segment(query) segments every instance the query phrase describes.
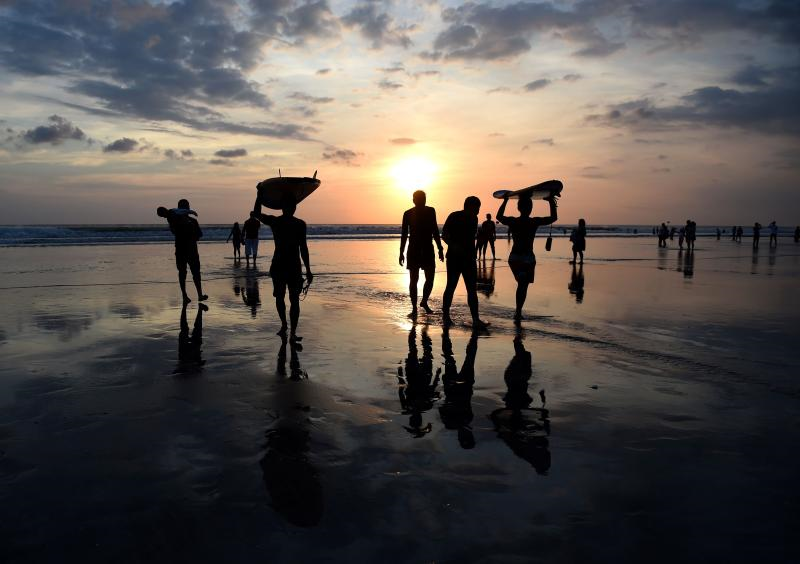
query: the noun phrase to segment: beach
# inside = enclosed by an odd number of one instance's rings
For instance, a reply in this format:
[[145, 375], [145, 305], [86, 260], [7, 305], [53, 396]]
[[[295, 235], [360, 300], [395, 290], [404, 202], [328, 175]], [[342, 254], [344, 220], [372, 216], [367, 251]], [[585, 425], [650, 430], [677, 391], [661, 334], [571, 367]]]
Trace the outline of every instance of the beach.
[[473, 336], [462, 285], [453, 302], [454, 327], [443, 332], [440, 312], [445, 267], [439, 263], [432, 302], [435, 313], [409, 320], [408, 274], [397, 262], [398, 239], [310, 240], [311, 261], [316, 277], [300, 308], [301, 348], [281, 341], [268, 270], [272, 241], [262, 241], [257, 268], [232, 259], [228, 243], [200, 244], [208, 312], [194, 302], [182, 311], [171, 244], [0, 247], [0, 557], [7, 562], [97, 561], [138, 562], [256, 561], [513, 562], [786, 562], [798, 559], [800, 444], [798, 371], [800, 246], [783, 236], [776, 249], [702, 236], [694, 254], [656, 247], [655, 237], [589, 237], [584, 267], [572, 268], [569, 240], [558, 237], [548, 253], [540, 236], [535, 245], [538, 263], [521, 330], [512, 323], [515, 283], [506, 263], [507, 241], [497, 239], [498, 260], [479, 261], [480, 312], [490, 331]]

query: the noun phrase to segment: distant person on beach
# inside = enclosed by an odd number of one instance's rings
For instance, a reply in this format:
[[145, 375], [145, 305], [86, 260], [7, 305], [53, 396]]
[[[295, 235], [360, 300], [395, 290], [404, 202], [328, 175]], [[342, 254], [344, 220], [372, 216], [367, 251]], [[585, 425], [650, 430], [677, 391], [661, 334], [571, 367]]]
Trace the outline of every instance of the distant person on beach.
[[233, 240], [233, 254], [234, 258], [241, 258], [241, 253], [242, 233], [238, 222], [235, 222], [230, 232], [226, 242]]
[[721, 235], [722, 233], [718, 227], [716, 229], [716, 239], [719, 241], [721, 239]]
[[752, 245], [753, 249], [758, 249], [759, 245], [760, 237], [760, 233], [762, 226], [759, 222], [755, 222], [753, 228], [753, 240]]
[[741, 243], [743, 235], [743, 231], [744, 231], [742, 226], [738, 226], [736, 230], [736, 237], [737, 241]]
[[255, 265], [257, 258], [259, 239], [259, 232], [261, 224], [258, 219], [251, 214], [250, 218], [246, 220], [243, 227], [246, 259], [249, 266], [250, 255], [253, 255], [253, 264]]
[[796, 226], [796, 228], [794, 232], [794, 242], [796, 243], [800, 242], [800, 226]]
[[175, 238], [175, 257], [179, 278], [179, 283], [184, 304], [191, 302], [186, 290], [187, 264], [191, 271], [199, 302], [207, 300], [208, 296], [203, 293], [201, 279], [199, 255], [197, 245], [197, 241], [202, 238], [202, 232], [197, 221], [190, 215], [197, 215], [195, 211], [191, 209], [188, 200], [180, 199], [177, 207], [169, 210], [163, 207], [157, 208], [157, 215], [167, 219], [171, 231]]
[[299, 342], [302, 338], [297, 336], [297, 329], [300, 311], [299, 299], [303, 286], [301, 259], [305, 267], [307, 284], [311, 284], [313, 277], [310, 267], [309, 251], [307, 244], [307, 227], [305, 222], [294, 216], [296, 205], [294, 198], [288, 194], [281, 200], [282, 216], [272, 216], [251, 211], [251, 216], [257, 216], [258, 220], [272, 229], [275, 248], [269, 273], [272, 279], [274, 289], [273, 294], [276, 299], [276, 306], [281, 322], [281, 327], [277, 334], [285, 337], [287, 330], [286, 310], [284, 298], [288, 288], [290, 304], [290, 342]]
[[476, 291], [477, 274], [475, 246], [475, 239], [481, 202], [476, 196], [468, 196], [464, 202], [463, 209], [450, 213], [442, 229], [442, 237], [448, 246], [446, 257], [447, 273], [447, 283], [443, 295], [443, 322], [445, 326], [451, 325], [450, 309], [454, 293], [460, 278], [463, 277], [467, 293], [467, 299], [472, 319], [473, 330], [485, 329], [488, 325], [479, 318], [477, 289]]
[[[683, 251], [683, 245], [685, 237], [686, 231], [686, 229], [683, 225], [679, 230], [678, 235], [679, 249]], [[688, 225], [688, 220], [687, 223]]]
[[666, 247], [667, 245], [666, 241], [669, 235], [669, 231], [665, 223], [662, 222], [659, 232], [659, 242], [658, 247]]
[[496, 230], [495, 223], [492, 219], [490, 214], [486, 213], [486, 219], [479, 228], [478, 233], [478, 258], [486, 258], [487, 246], [491, 246], [492, 258], [496, 259], [495, 250]]
[[737, 227], [735, 226], [733, 226], [731, 230], [732, 240], [735, 241], [736, 241], [737, 237]]
[[774, 220], [769, 224], [770, 236], [769, 243], [770, 247], [777, 246], [778, 226]]
[[585, 219], [581, 218], [576, 228], [572, 230], [570, 237], [572, 244], [573, 260], [569, 263], [574, 265], [576, 262], [578, 253], [580, 256], [580, 264], [583, 264], [584, 260], [584, 253], [586, 246], [586, 237], [587, 235]]
[[509, 217], [504, 214], [508, 201], [506, 196], [497, 213], [498, 220], [509, 228], [512, 234], [513, 244], [508, 260], [509, 266], [517, 281], [515, 321], [523, 320], [522, 309], [527, 296], [528, 286], [534, 282], [536, 262], [535, 255], [533, 251], [533, 244], [537, 229], [541, 226], [553, 224], [557, 219], [557, 210], [555, 196], [551, 196], [547, 199], [550, 209], [550, 215], [546, 217], [531, 217], [534, 202], [529, 198], [523, 197], [519, 198], [517, 206], [520, 213], [520, 217]]
[[[412, 304], [412, 310], [408, 317], [417, 317], [417, 289], [420, 268], [424, 271], [425, 275], [422, 297], [418, 305], [427, 313], [432, 313], [428, 300], [433, 289], [436, 265], [433, 244], [434, 240], [438, 249], [439, 261], [445, 260], [434, 207], [426, 206], [426, 193], [420, 190], [413, 193], [414, 207], [404, 212], [402, 222], [401, 240], [399, 262], [401, 266], [405, 264], [410, 276], [409, 291]], [[408, 248], [406, 251], [406, 243], [408, 239]]]
[[687, 247], [687, 251], [692, 252], [694, 251], [696, 236], [696, 223], [692, 220], [687, 220], [685, 231], [685, 235]]

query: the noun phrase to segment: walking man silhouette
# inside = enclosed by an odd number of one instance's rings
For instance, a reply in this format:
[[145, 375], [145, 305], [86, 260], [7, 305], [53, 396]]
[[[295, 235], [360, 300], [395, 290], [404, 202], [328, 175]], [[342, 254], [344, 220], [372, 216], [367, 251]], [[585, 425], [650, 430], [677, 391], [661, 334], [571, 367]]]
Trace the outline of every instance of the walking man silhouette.
[[178, 207], [169, 210], [163, 207], [157, 208], [157, 215], [167, 219], [171, 231], [175, 238], [175, 257], [179, 278], [179, 283], [184, 304], [191, 302], [186, 290], [187, 264], [191, 271], [193, 280], [197, 293], [199, 302], [209, 298], [203, 293], [202, 288], [199, 253], [198, 254], [197, 241], [203, 236], [197, 220], [190, 215], [197, 215], [195, 211], [191, 209], [188, 200], [182, 198], [178, 203]]
[[[418, 305], [427, 313], [432, 313], [428, 300], [433, 289], [435, 273], [435, 259], [432, 241], [435, 241], [438, 251], [439, 260], [444, 261], [443, 249], [436, 219], [435, 209], [426, 205], [426, 193], [420, 190], [413, 193], [414, 207], [403, 213], [399, 263], [402, 267], [405, 264], [409, 272], [410, 278], [409, 291], [412, 304], [412, 310], [408, 317], [414, 318], [417, 314], [417, 288], [420, 269], [424, 270], [425, 276], [422, 297]], [[408, 248], [406, 252], [406, 244], [408, 240]]]

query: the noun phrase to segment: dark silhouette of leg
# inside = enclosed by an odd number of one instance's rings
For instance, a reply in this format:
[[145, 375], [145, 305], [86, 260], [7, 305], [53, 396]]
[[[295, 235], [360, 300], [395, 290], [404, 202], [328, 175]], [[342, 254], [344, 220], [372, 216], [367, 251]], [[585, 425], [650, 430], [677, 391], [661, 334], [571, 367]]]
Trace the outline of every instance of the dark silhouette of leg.
[[179, 269], [179, 283], [184, 303], [188, 303], [191, 301], [186, 292], [186, 283], [187, 273], [185, 267], [183, 269]]
[[[199, 301], [203, 301], [209, 298], [203, 293], [202, 288], [202, 282], [200, 268], [199, 257], [195, 257], [192, 259], [190, 259], [190, 267], [194, 284], [196, 289]], [[185, 291], [185, 281], [184, 283], [184, 293]], [[184, 281], [185, 279], [185, 270], [184, 272]]]
[[299, 340], [296, 333], [299, 320], [300, 310], [299, 296], [300, 292], [299, 288], [289, 289], [290, 309], [290, 323], [291, 325], [290, 332], [292, 340]]
[[526, 300], [529, 283], [526, 281], [518, 281], [518, 287], [516, 293], [516, 309], [514, 319], [517, 320], [522, 320], [522, 309]]
[[283, 284], [276, 283], [274, 294], [276, 302], [276, 307], [281, 323], [281, 327], [277, 335], [285, 336], [287, 331], [286, 309], [284, 300], [286, 291], [286, 286]]
[[409, 271], [410, 277], [409, 290], [410, 298], [412, 305], [412, 310], [410, 314], [410, 317], [416, 316], [417, 310], [417, 289], [419, 277], [419, 268], [410, 268]]
[[443, 321], [445, 325], [451, 324], [452, 322], [449, 312], [452, 302], [453, 296], [462, 272], [453, 266], [448, 265], [446, 287], [443, 293], [442, 301]]
[[491, 250], [493, 259], [497, 258], [496, 257], [495, 252], [495, 241], [494, 239], [490, 239], [489, 243], [491, 247]]
[[463, 273], [464, 282], [466, 287], [467, 295], [467, 299], [473, 323], [473, 329], [483, 329], [489, 325], [479, 318], [479, 305], [477, 291], [477, 268], [474, 262], [470, 264], [465, 266]]
[[[433, 288], [435, 275], [435, 266], [432, 266], [424, 270], [425, 278], [423, 289], [422, 298], [420, 302], [420, 307], [427, 313], [432, 313], [432, 311], [428, 304], [428, 300], [431, 294]], [[412, 297], [412, 302], [415, 300]], [[416, 290], [416, 283], [415, 288]]]

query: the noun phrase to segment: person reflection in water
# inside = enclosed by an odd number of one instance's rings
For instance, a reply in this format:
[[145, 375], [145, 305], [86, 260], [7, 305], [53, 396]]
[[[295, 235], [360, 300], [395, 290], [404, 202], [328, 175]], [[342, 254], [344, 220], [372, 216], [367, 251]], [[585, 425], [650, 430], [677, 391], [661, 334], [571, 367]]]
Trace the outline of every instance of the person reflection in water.
[[440, 367], [433, 375], [433, 364], [432, 341], [428, 334], [428, 329], [426, 325], [421, 332], [422, 357], [418, 357], [416, 327], [412, 327], [408, 336], [408, 355], [405, 361], [405, 372], [402, 367], [398, 367], [398, 393], [403, 415], [409, 415], [409, 425], [403, 427], [416, 439], [424, 436], [432, 430], [432, 423], [423, 424], [423, 414], [431, 409], [434, 403], [440, 397], [437, 388], [441, 371]]
[[287, 194], [281, 202], [282, 216], [273, 216], [260, 213], [260, 206], [250, 214], [272, 228], [275, 249], [270, 270], [276, 301], [276, 306], [282, 325], [277, 335], [285, 336], [287, 332], [286, 308], [284, 299], [288, 288], [290, 304], [290, 340], [295, 342], [303, 339], [297, 335], [297, 329], [300, 311], [300, 296], [304, 284], [301, 265], [301, 257], [306, 271], [306, 282], [309, 286], [314, 278], [310, 268], [309, 250], [307, 244], [307, 227], [304, 221], [295, 217], [296, 203], [293, 197]]
[[474, 331], [467, 345], [465, 359], [460, 371], [458, 371], [449, 334], [449, 329], [445, 328], [442, 334], [442, 349], [445, 362], [444, 375], [442, 379], [445, 398], [439, 409], [441, 419], [446, 429], [457, 430], [459, 443], [462, 448], [467, 449], [475, 448], [475, 440], [471, 425], [473, 418], [471, 402], [475, 380], [474, 367], [477, 352], [478, 334]]
[[175, 238], [175, 259], [179, 277], [179, 283], [184, 304], [191, 302], [186, 290], [187, 264], [191, 271], [193, 280], [197, 293], [199, 301], [207, 300], [208, 296], [203, 293], [200, 268], [200, 262], [197, 244], [198, 240], [202, 238], [202, 232], [197, 221], [190, 215], [197, 215], [195, 211], [191, 209], [188, 200], [182, 198], [178, 203], [178, 207], [169, 210], [163, 207], [157, 207], [157, 215], [168, 220], [169, 227]]
[[572, 269], [570, 281], [568, 285], [568, 289], [570, 294], [575, 296], [576, 302], [580, 304], [583, 302], [584, 292], [584, 281], [583, 264], [576, 265], [573, 261], [572, 265]]
[[259, 308], [261, 304], [260, 299], [260, 291], [258, 277], [254, 274], [248, 273], [245, 279], [245, 284], [241, 289], [241, 296], [243, 303], [249, 307], [251, 312], [251, 318], [255, 319]]
[[547, 475], [551, 465], [551, 457], [548, 438], [550, 433], [549, 411], [545, 409], [546, 399], [544, 390], [539, 392], [542, 408], [530, 408], [534, 400], [528, 393], [529, 381], [532, 375], [532, 354], [525, 349], [521, 334], [517, 335], [513, 342], [515, 353], [505, 372], [505, 382], [508, 390], [504, 397], [505, 407], [493, 411], [490, 417], [493, 422], [498, 436], [510, 447], [514, 454], [530, 463], [538, 474]]
[[[405, 264], [410, 276], [409, 291], [412, 304], [412, 310], [408, 317], [413, 318], [417, 317], [417, 289], [420, 269], [424, 270], [425, 278], [422, 295], [419, 305], [426, 313], [434, 313], [427, 303], [433, 288], [436, 266], [432, 240], [437, 244], [439, 261], [444, 261], [443, 250], [434, 208], [426, 206], [426, 193], [420, 190], [413, 193], [414, 207], [404, 212], [402, 222], [399, 262], [401, 266]], [[406, 243], [408, 239], [408, 248], [406, 252]]]
[[[324, 508], [322, 486], [318, 472], [309, 458], [312, 425], [309, 418], [311, 407], [305, 404], [306, 386], [299, 382], [283, 381], [276, 390], [276, 399], [279, 404], [278, 418], [265, 434], [266, 439], [265, 454], [260, 462], [263, 482], [270, 497], [273, 509], [290, 523], [299, 527], [312, 527], [318, 525], [322, 519]], [[278, 357], [277, 374], [286, 377], [286, 349], [288, 344], [291, 351], [290, 370], [292, 380], [300, 380], [308, 377], [301, 367], [298, 353], [302, 350], [298, 343], [290, 341], [284, 336]]]
[[187, 376], [198, 374], [202, 369], [205, 362], [202, 358], [203, 328], [202, 314], [208, 310], [208, 306], [204, 304], [199, 304], [193, 327], [190, 333], [187, 317], [187, 308], [188, 304], [184, 303], [182, 307], [180, 319], [180, 328], [178, 342], [178, 362], [173, 374]]
[[494, 259], [488, 264], [484, 261], [479, 261], [477, 267], [477, 282], [476, 284], [477, 290], [488, 298], [494, 293], [495, 287], [495, 263]]

